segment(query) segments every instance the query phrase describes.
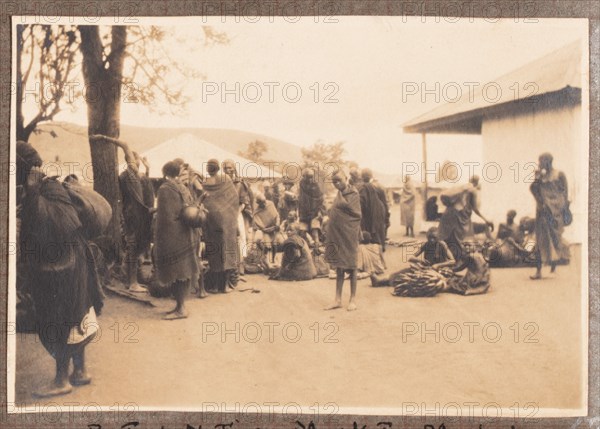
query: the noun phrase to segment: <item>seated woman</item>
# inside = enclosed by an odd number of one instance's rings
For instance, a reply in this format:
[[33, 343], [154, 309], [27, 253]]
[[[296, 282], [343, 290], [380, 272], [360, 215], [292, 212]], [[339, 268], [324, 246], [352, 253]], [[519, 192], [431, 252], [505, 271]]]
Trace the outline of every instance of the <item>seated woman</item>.
[[[490, 286], [490, 272], [488, 263], [480, 252], [468, 248], [468, 244], [465, 250], [461, 252], [462, 257], [458, 264], [453, 269], [454, 275], [448, 279], [446, 288], [442, 291], [456, 293], [463, 295], [473, 295], [486, 293]], [[465, 269], [467, 271], [463, 274], [456, 274]]]
[[317, 276], [317, 271], [314, 264], [310, 248], [300, 234], [301, 227], [296, 223], [288, 226], [286, 233], [288, 238], [279, 246], [283, 253], [282, 261], [280, 269], [274, 276], [270, 277], [271, 280], [299, 281], [310, 280]]
[[535, 265], [535, 220], [529, 217], [525, 217], [520, 220], [518, 228], [511, 227], [510, 232], [500, 226], [496, 242], [483, 248], [483, 255], [491, 267], [511, 267], [523, 265]]
[[362, 239], [359, 245], [358, 260], [358, 271], [369, 275], [374, 274], [383, 274], [386, 268], [381, 245], [377, 242], [373, 240], [371, 234], [366, 231], [362, 231]]
[[[411, 266], [392, 274], [387, 277], [378, 277], [375, 275], [371, 275], [371, 280], [372, 286], [392, 286], [405, 279], [408, 273], [418, 275], [421, 271], [438, 270], [455, 265], [455, 261], [450, 250], [445, 242], [439, 239], [437, 227], [432, 227], [427, 232], [427, 241], [423, 244], [415, 255], [409, 259]], [[423, 260], [418, 259], [421, 254], [423, 254]]]
[[512, 238], [519, 242], [519, 226], [514, 222], [517, 212], [514, 210], [508, 210], [506, 217], [506, 222], [499, 224], [497, 233], [496, 240], [504, 240], [508, 238]]
[[[490, 274], [489, 265], [480, 252], [473, 246], [466, 243], [460, 250], [461, 260], [451, 269], [438, 267], [438, 270], [426, 267], [419, 272], [402, 274], [397, 277], [393, 295], [405, 297], [431, 297], [443, 292], [455, 293], [463, 295], [473, 295], [486, 293], [490, 286]], [[466, 273], [459, 273], [465, 269]]]

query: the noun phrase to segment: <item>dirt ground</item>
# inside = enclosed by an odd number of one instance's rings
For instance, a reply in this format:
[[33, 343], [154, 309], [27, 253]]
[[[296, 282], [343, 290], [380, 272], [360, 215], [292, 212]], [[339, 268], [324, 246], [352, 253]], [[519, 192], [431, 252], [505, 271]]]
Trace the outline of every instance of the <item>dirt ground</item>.
[[[575, 246], [570, 267], [559, 267], [555, 275], [539, 282], [530, 281], [531, 268], [493, 269], [491, 290], [485, 295], [466, 297], [444, 293], [432, 298], [401, 298], [390, 296], [390, 288], [372, 288], [368, 279], [359, 281], [357, 312], [322, 310], [334, 297], [334, 280], [324, 279], [294, 283], [269, 281], [261, 275], [247, 276], [248, 282], [239, 287], [255, 286], [261, 293], [235, 292], [203, 299], [189, 297], [188, 308], [191, 315], [187, 320], [163, 321], [161, 313], [172, 306], [171, 300], [162, 300], [156, 308], [111, 295], [100, 318], [102, 336], [86, 350], [93, 384], [75, 388], [69, 396], [42, 400], [32, 397], [32, 392], [53, 377], [53, 361], [32, 333], [17, 336], [16, 405], [33, 407], [48, 403], [105, 405], [134, 403], [139, 407], [209, 410], [217, 404], [229, 404], [229, 409], [251, 404], [300, 404], [306, 407], [334, 403], [334, 407], [382, 407], [400, 412], [417, 407], [425, 410], [476, 403], [475, 407], [496, 404], [504, 408], [520, 408], [519, 417], [535, 414], [541, 409], [576, 409], [587, 406], [584, 380], [588, 378], [582, 362], [585, 334], [582, 322], [581, 254]], [[391, 246], [385, 255], [391, 271], [403, 267], [403, 249]], [[398, 226], [391, 233], [393, 239], [401, 237]], [[347, 305], [349, 284], [345, 285], [344, 301]]]

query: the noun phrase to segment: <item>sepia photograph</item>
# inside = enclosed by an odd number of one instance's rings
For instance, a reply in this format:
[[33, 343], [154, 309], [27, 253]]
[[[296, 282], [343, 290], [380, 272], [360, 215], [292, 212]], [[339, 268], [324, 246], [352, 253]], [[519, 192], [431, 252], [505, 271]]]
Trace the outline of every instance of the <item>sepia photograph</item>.
[[343, 427], [335, 421], [339, 415], [466, 417], [509, 420], [588, 415], [588, 232], [590, 59], [587, 19], [414, 16], [337, 16], [324, 9], [308, 16], [262, 15], [238, 9], [184, 17], [135, 17], [123, 9], [118, 17], [13, 16], [9, 201], [7, 407], [8, 414], [113, 413], [120, 428], [143, 410], [232, 414], [230, 429], [252, 427], [253, 417], [272, 413], [284, 416], [290, 428]]

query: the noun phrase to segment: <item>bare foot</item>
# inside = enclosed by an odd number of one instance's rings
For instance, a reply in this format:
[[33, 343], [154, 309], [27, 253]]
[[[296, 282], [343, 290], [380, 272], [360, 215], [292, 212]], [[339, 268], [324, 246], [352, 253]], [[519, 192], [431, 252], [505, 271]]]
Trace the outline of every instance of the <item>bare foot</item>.
[[56, 382], [52, 382], [50, 385], [35, 392], [34, 396], [41, 398], [50, 397], [68, 394], [72, 392], [72, 386], [68, 381], [63, 384], [56, 384]]
[[91, 378], [87, 373], [87, 372], [78, 371], [74, 371], [70, 377], [69, 379], [71, 384], [74, 386], [80, 386], [87, 385], [91, 383]]
[[201, 289], [198, 294], [198, 298], [202, 299], [208, 297], [209, 295], [206, 290]]
[[148, 291], [146, 288], [137, 283], [134, 283], [129, 286], [128, 291], [134, 293], [147, 293]]
[[341, 308], [342, 306], [340, 301], [336, 301], [335, 303], [325, 308], [325, 310], [332, 310]]
[[188, 317], [188, 316], [187, 312], [178, 310], [178, 311], [168, 314], [163, 317], [163, 320], [173, 320], [184, 319]]
[[542, 279], [542, 277], [541, 273], [537, 273], [534, 275], [530, 276], [530, 279], [533, 280], [537, 280]]
[[350, 302], [347, 308], [347, 311], [355, 311], [357, 308], [356, 304], [354, 302]]
[[167, 315], [176, 313], [178, 311], [176, 308], [165, 312], [164, 314]]

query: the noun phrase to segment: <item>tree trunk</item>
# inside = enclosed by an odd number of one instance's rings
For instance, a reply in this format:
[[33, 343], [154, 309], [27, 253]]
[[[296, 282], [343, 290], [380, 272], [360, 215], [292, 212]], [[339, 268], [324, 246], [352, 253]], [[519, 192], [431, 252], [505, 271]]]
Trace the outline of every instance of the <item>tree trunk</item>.
[[[106, 60], [109, 66], [105, 68], [105, 61], [103, 57], [103, 48], [98, 26], [79, 26], [81, 37], [81, 50], [83, 57], [83, 72], [86, 88], [86, 99], [88, 110], [88, 135], [100, 134], [119, 139], [120, 129], [120, 109], [121, 87], [126, 40], [126, 26], [113, 26], [110, 54]], [[120, 219], [121, 219], [121, 197], [118, 180], [118, 162], [116, 146], [102, 140], [98, 140], [90, 143], [92, 166], [94, 181], [94, 189], [106, 198], [113, 208], [113, 216], [106, 235], [109, 239], [105, 249], [111, 252], [109, 259], [120, 261], [122, 242]]]
[[22, 70], [21, 71], [22, 63], [23, 39], [24, 25], [17, 25], [16, 32], [16, 42], [17, 46], [16, 51], [16, 136], [17, 140], [27, 141], [31, 132], [26, 133], [24, 127], [24, 118], [22, 102], [23, 104], [23, 93]]

